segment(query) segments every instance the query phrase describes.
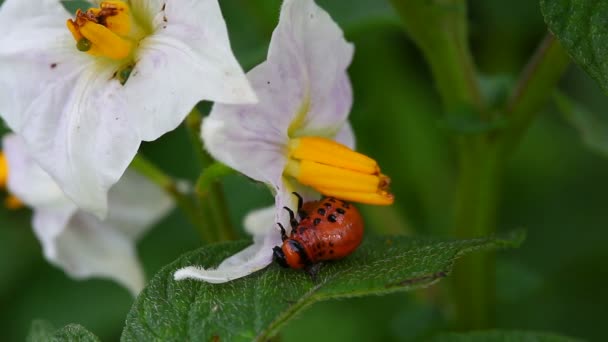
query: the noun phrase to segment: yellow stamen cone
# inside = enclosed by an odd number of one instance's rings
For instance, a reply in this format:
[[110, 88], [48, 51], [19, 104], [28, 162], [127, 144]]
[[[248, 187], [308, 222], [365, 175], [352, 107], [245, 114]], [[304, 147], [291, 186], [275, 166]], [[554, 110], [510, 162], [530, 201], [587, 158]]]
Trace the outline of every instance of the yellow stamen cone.
[[306, 160], [299, 163], [291, 162], [288, 165], [288, 174], [295, 175], [300, 183], [316, 188], [333, 189], [349, 191], [366, 192], [374, 192], [379, 188], [380, 182], [379, 177], [336, 167], [320, 164], [316, 162]]
[[100, 8], [92, 8], [83, 13], [80, 9], [76, 13], [76, 18], [67, 21], [67, 27], [76, 41], [78, 49], [94, 56], [104, 56], [113, 59], [119, 60], [124, 59], [130, 56], [134, 45], [129, 38], [136, 25], [133, 25], [133, 20], [130, 14], [129, 7], [127, 3], [120, 1], [105, 1], [100, 3]]
[[323, 164], [332, 165], [339, 167], [364, 173], [373, 174], [379, 172], [379, 168], [376, 161], [360, 153], [354, 151], [346, 146], [329, 139], [318, 137], [303, 137], [296, 139], [292, 139], [289, 144], [290, 155], [295, 159], [316, 161]]
[[379, 205], [389, 205], [393, 203], [394, 197], [388, 190], [390, 182], [390, 178], [382, 174], [376, 161], [362, 154], [358, 153], [343, 145], [328, 139], [317, 137], [304, 137], [291, 140], [288, 146], [289, 158], [284, 173], [295, 178], [301, 183], [315, 189], [324, 195], [331, 196], [350, 201]]

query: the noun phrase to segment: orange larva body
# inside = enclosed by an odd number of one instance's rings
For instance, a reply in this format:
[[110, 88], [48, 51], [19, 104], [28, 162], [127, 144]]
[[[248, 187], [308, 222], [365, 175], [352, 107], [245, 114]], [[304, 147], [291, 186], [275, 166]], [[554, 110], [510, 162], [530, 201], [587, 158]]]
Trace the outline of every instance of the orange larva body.
[[299, 223], [292, 218], [292, 231], [289, 236], [283, 235], [283, 243], [281, 247], [275, 247], [274, 254], [275, 260], [283, 266], [297, 269], [310, 267], [320, 262], [344, 258], [353, 252], [361, 243], [364, 231], [362, 218], [359, 212], [352, 204], [330, 197], [320, 200], [303, 204], [299, 210], [299, 214], [302, 219]]

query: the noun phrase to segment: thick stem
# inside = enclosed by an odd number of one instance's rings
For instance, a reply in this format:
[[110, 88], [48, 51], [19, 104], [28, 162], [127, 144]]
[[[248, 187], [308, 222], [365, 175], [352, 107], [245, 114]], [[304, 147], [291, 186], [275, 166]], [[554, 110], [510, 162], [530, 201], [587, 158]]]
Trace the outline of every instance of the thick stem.
[[[569, 62], [569, 57], [550, 33], [541, 43], [525, 68], [511, 95], [504, 112], [509, 121], [508, 127], [497, 134], [490, 133], [476, 138], [466, 138], [461, 146], [460, 180], [456, 195], [455, 218], [455, 234], [459, 237], [470, 237], [490, 234], [494, 232], [496, 220], [501, 175], [505, 160], [521, 140], [533, 119], [542, 108], [551, 94]], [[493, 326], [495, 313], [495, 272], [494, 253], [463, 258], [456, 267], [452, 283], [457, 327], [463, 330], [489, 328]]]
[[[211, 217], [211, 223], [207, 228], [213, 232], [214, 241], [219, 241], [236, 239], [238, 236], [231, 223], [222, 185], [218, 182], [212, 182], [208, 184], [205, 191], [199, 191], [198, 187], [201, 182], [200, 178], [197, 184], [197, 192], [199, 204], [204, 212], [208, 213]], [[202, 119], [201, 114], [195, 107], [186, 120], [186, 126], [190, 135], [192, 144], [202, 169], [201, 177], [205, 177], [209, 168], [213, 168], [214, 160], [204, 149], [200, 135], [200, 130]]]
[[[502, 167], [502, 159], [498, 146], [494, 143], [481, 138], [473, 144], [476, 145], [461, 149], [460, 170], [460, 176], [456, 194], [454, 225], [455, 229], [454, 235], [460, 238], [466, 238], [489, 235], [494, 232], [497, 212], [497, 205]], [[452, 283], [453, 299], [456, 327], [461, 330], [480, 329], [492, 327], [494, 322], [495, 294], [495, 277], [494, 256], [491, 252], [462, 258], [456, 266]]]

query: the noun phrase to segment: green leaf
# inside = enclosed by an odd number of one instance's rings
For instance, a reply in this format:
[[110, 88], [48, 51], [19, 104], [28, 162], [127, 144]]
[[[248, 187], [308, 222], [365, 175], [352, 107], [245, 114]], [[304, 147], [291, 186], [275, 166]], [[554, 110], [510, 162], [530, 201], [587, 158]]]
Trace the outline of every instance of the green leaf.
[[593, 114], [580, 104], [561, 93], [555, 92], [554, 97], [557, 106], [565, 118], [572, 126], [578, 130], [584, 143], [592, 150], [601, 154], [608, 158], [608, 121], [603, 120], [598, 116]]
[[575, 61], [579, 65], [594, 79], [598, 82], [604, 91], [608, 93], [608, 27], [606, 19], [608, 15], [608, 2], [604, 0], [541, 0], [541, 9], [548, 27]]
[[318, 301], [340, 298], [405, 291], [432, 285], [450, 273], [455, 259], [472, 251], [516, 247], [523, 241], [524, 233], [519, 231], [503, 237], [493, 237], [464, 240], [442, 240], [407, 237], [378, 237], [365, 239], [362, 245], [354, 254], [343, 260], [325, 265], [320, 271], [316, 283], [303, 271], [284, 269], [275, 264], [250, 276], [224, 284], [215, 285], [196, 281], [175, 281], [172, 276], [176, 270], [185, 266], [198, 265], [205, 267], [214, 267], [225, 258], [247, 246], [245, 242], [233, 242], [210, 245], [193, 252], [188, 253], [164, 268], [155, 276], [137, 299], [127, 318], [127, 324], [122, 336], [122, 341], [159, 340], [168, 341], [196, 340], [207, 341], [216, 338], [223, 341], [264, 340], [274, 335], [282, 325], [303, 309]]
[[522, 331], [511, 331], [492, 330], [488, 331], [478, 331], [466, 333], [451, 333], [441, 334], [431, 339], [431, 342], [473, 342], [477, 341], [482, 342], [570, 342], [581, 341], [581, 340], [563, 336], [556, 335], [551, 333]]
[[85, 328], [77, 324], [70, 324], [58, 330], [55, 329], [52, 324], [46, 321], [38, 320], [33, 322], [26, 340], [29, 342], [49, 341], [56, 342], [66, 341], [75, 342], [97, 342], [100, 340]]

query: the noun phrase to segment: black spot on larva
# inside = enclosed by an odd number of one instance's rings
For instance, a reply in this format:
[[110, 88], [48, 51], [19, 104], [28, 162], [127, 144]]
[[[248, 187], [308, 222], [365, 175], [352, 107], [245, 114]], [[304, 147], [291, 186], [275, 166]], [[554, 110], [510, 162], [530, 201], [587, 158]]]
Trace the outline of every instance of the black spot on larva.
[[334, 245], [334, 244], [331, 240], [329, 243], [330, 248], [331, 247], [335, 246]]
[[332, 207], [332, 204], [328, 202], [324, 203], [324, 206], [329, 209], [330, 208]]
[[316, 245], [319, 250], [322, 246], [321, 243], [317, 243], [317, 245]]
[[333, 203], [337, 201], [333, 198], [329, 198], [328, 201]]
[[328, 220], [333, 223], [336, 222], [336, 216], [333, 214], [332, 214], [328, 216]]
[[350, 204], [345, 202], [343, 202], [342, 207], [347, 209], [350, 208]]
[[52, 63], [51, 65], [50, 63], [50, 68], [53, 69], [55, 69], [57, 67], [57, 63]]
[[319, 257], [323, 257], [325, 253], [324, 251], [321, 251], [317, 253], [318, 258]]
[[303, 234], [307, 229], [306, 227], [300, 227], [298, 231], [299, 234]]
[[326, 213], [325, 209], [321, 208], [318, 208], [317, 212], [319, 213], [317, 214], [324, 216]]
[[313, 223], [315, 226], [321, 223], [321, 219], [319, 218], [315, 218], [313, 222]]
[[341, 208], [337, 208], [336, 211], [341, 214], [345, 214], [345, 210]]
[[330, 254], [334, 254], [334, 250], [330, 250], [329, 252]]

